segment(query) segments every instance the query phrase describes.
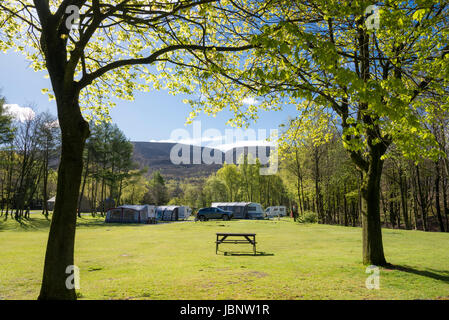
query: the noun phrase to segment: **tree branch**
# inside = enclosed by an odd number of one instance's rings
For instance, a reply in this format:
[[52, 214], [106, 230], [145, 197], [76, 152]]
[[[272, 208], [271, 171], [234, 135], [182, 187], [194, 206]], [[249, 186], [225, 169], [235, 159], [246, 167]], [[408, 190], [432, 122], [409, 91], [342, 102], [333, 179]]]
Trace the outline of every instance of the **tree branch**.
[[191, 50], [206, 51], [215, 50], [221, 52], [234, 52], [247, 50], [253, 48], [253, 45], [249, 45], [238, 47], [220, 47], [210, 46], [192, 45], [180, 44], [178, 45], [174, 45], [168, 46], [157, 51], [145, 58], [129, 59], [122, 60], [113, 62], [102, 67], [91, 73], [84, 76], [78, 83], [78, 89], [80, 90], [90, 84], [96, 79], [100, 77], [108, 72], [121, 67], [128, 66], [143, 64], [150, 64], [156, 61], [158, 57], [170, 52], [178, 50]]

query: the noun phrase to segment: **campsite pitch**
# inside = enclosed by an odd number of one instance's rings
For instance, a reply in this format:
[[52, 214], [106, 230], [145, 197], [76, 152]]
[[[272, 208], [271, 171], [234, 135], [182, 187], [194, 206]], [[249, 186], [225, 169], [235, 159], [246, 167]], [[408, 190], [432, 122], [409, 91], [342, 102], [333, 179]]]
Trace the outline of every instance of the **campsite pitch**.
[[[383, 229], [385, 252], [388, 261], [398, 267], [389, 269], [379, 268], [379, 289], [367, 289], [366, 280], [371, 275], [361, 261], [361, 228], [309, 224], [298, 224], [287, 218], [264, 221], [217, 221], [161, 224], [155, 225], [128, 225], [104, 224], [102, 219], [83, 216], [78, 223], [75, 262], [80, 269], [80, 299], [449, 299], [449, 234]], [[14, 221], [0, 221], [0, 299], [36, 299], [39, 293], [49, 222], [39, 214], [34, 214], [31, 220], [20, 225]], [[251, 245], [220, 245], [220, 250], [229, 253], [215, 255], [215, 236], [217, 232], [257, 233], [257, 255], [253, 256]]]

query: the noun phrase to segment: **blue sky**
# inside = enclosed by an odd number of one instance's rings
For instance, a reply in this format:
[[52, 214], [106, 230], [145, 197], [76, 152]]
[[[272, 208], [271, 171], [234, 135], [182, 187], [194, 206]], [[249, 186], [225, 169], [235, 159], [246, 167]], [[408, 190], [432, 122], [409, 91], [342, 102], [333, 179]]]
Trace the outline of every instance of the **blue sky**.
[[[155, 91], [148, 93], [135, 93], [135, 101], [131, 102], [119, 100], [116, 107], [111, 110], [111, 118], [131, 141], [171, 141], [173, 131], [177, 129], [186, 129], [192, 138], [191, 143], [198, 144], [193, 138], [193, 126], [185, 126], [185, 121], [190, 111], [190, 106], [181, 102], [186, 96], [174, 96], [165, 91]], [[0, 87], [9, 104], [16, 104], [22, 107], [32, 106], [36, 112], [48, 111], [56, 115], [55, 101], [49, 101], [47, 96], [41, 93], [42, 88], [51, 88], [49, 79], [44, 78], [45, 72], [35, 72], [29, 67], [29, 63], [20, 53], [9, 52], [5, 54], [0, 53]], [[289, 116], [295, 116], [295, 110], [294, 106], [288, 106], [282, 111], [261, 113], [260, 118], [255, 124], [251, 124], [250, 129], [255, 130], [257, 135], [256, 140], [260, 137], [257, 130], [264, 129], [269, 133], [270, 129], [277, 129], [279, 124], [286, 121]], [[215, 118], [201, 115], [197, 118], [201, 123], [202, 132], [208, 129], [216, 129], [224, 135], [226, 130], [232, 127], [224, 125], [233, 115], [229, 112], [225, 111], [218, 114]], [[224, 142], [224, 137], [222, 142], [208, 142], [203, 139], [202, 145], [221, 146]], [[243, 145], [252, 143], [239, 143]]]

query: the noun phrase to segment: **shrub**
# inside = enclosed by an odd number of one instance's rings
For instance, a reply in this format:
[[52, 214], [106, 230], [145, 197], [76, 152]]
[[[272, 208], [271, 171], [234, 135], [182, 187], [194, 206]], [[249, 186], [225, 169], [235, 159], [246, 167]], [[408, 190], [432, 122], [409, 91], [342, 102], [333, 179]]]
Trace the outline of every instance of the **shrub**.
[[312, 211], [306, 211], [303, 216], [299, 218], [299, 222], [302, 223], [317, 223], [318, 219], [317, 213], [316, 213]]

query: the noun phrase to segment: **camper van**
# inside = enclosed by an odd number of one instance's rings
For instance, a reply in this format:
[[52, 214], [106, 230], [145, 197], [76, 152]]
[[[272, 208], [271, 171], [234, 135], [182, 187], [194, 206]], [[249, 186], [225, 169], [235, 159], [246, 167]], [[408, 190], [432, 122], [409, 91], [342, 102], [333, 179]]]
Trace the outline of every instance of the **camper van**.
[[280, 217], [286, 216], [286, 207], [284, 206], [270, 206], [265, 209], [265, 217], [269, 218], [273, 217], [277, 217], [282, 216]]

